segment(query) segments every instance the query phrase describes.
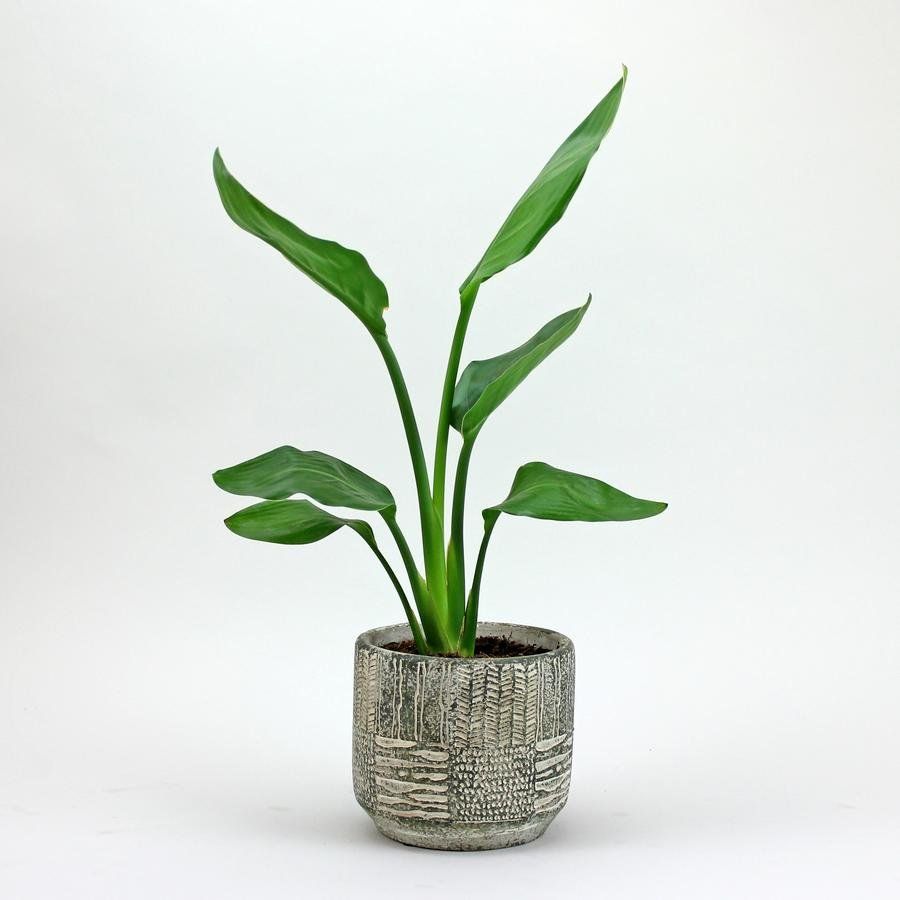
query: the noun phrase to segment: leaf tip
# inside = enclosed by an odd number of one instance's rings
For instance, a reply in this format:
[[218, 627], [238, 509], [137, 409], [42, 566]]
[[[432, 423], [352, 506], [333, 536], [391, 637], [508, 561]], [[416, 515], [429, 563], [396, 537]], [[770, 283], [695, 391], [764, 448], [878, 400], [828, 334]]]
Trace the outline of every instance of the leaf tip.
[[628, 68], [627, 66], [623, 61], [622, 66], [622, 75], [621, 79], [623, 86], [627, 82], [628, 74]]
[[219, 147], [216, 147], [213, 156], [213, 172], [214, 180], [223, 204], [225, 204], [225, 191], [230, 181], [233, 180], [221, 154]]

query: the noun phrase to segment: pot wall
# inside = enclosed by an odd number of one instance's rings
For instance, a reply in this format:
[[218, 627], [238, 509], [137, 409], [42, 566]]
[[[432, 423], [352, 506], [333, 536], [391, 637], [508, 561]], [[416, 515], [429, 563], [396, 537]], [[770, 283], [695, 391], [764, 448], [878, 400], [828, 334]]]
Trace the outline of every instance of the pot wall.
[[499, 659], [449, 659], [386, 651], [381, 644], [411, 638], [406, 624], [367, 631], [357, 639], [355, 660], [353, 773], [356, 798], [385, 835], [405, 843], [438, 849], [488, 849], [524, 843], [540, 836], [567, 800], [571, 766], [574, 695], [574, 649], [570, 640], [559, 633], [531, 627], [496, 623], [480, 623], [478, 635], [499, 635], [547, 649], [545, 654]]

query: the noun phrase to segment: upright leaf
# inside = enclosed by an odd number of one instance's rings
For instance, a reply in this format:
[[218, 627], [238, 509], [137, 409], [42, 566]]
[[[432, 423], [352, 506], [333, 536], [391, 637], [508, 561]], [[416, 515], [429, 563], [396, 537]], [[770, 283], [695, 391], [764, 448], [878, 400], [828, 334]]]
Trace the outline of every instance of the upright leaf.
[[305, 500], [277, 500], [262, 502], [243, 509], [226, 519], [225, 524], [232, 532], [248, 539], [273, 543], [297, 545], [317, 542], [345, 526], [355, 531], [374, 549], [376, 545], [374, 534], [369, 524], [364, 521], [338, 517]]
[[486, 523], [496, 520], [500, 513], [548, 520], [597, 522], [637, 520], [657, 515], [667, 508], [667, 503], [635, 498], [597, 479], [559, 469], [541, 462], [532, 462], [519, 468], [507, 499], [483, 512]]
[[591, 300], [590, 295], [585, 305], [562, 314], [547, 323], [530, 339], [516, 349], [490, 359], [473, 361], [464, 370], [455, 389], [450, 423], [467, 439], [474, 437], [489, 416], [541, 362], [566, 340], [577, 328], [589, 307]]
[[628, 71], [623, 66], [623, 76], [585, 119], [556, 151], [516, 204], [480, 260], [460, 288], [460, 293], [471, 295], [483, 282], [531, 253], [548, 231], [560, 220], [583, 177], [589, 163], [612, 124], [618, 110]]
[[303, 451], [290, 446], [282, 446], [245, 462], [214, 472], [213, 479], [220, 488], [234, 494], [259, 497], [272, 500], [280, 500], [296, 494], [304, 494], [325, 505], [376, 511], [392, 511], [395, 507], [394, 498], [387, 487], [354, 467], [330, 455], [316, 451]]
[[374, 333], [385, 334], [385, 324], [382, 313], [388, 305], [387, 293], [384, 285], [371, 269], [365, 258], [358, 252], [344, 247], [337, 243], [310, 235], [267, 207], [243, 187], [229, 172], [217, 149], [213, 161], [214, 176], [220, 197], [227, 213], [238, 226], [270, 244], [310, 278], [343, 303]]

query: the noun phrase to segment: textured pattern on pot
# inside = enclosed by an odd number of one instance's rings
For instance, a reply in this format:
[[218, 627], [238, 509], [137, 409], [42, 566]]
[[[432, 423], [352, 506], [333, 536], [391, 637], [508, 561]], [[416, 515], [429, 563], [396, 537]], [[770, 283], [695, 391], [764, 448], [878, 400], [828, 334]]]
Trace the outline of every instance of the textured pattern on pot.
[[399, 624], [362, 633], [355, 646], [353, 777], [356, 797], [383, 834], [402, 843], [437, 849], [491, 849], [524, 843], [540, 836], [567, 800], [572, 756], [575, 658], [572, 642], [560, 633], [532, 627], [494, 623], [479, 623], [478, 635], [503, 636], [547, 651], [531, 656], [473, 659], [431, 657], [386, 650], [382, 645], [410, 638], [409, 626]]

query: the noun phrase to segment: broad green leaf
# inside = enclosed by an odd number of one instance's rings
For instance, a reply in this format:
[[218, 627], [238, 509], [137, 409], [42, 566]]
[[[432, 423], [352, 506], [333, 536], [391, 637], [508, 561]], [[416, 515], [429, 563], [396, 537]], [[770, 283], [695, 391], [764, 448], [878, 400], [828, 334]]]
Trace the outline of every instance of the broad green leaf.
[[387, 487], [354, 467], [332, 456], [316, 451], [303, 451], [290, 446], [283, 446], [237, 465], [214, 472], [213, 479], [220, 488], [234, 494], [280, 500], [295, 494], [304, 494], [325, 505], [376, 511], [392, 511], [395, 507], [394, 498]]
[[596, 522], [637, 520], [657, 515], [667, 508], [666, 503], [635, 498], [599, 480], [556, 468], [540, 462], [533, 462], [522, 466], [517, 472], [508, 496], [501, 503], [483, 510], [484, 532], [465, 614], [460, 649], [461, 655], [469, 657], [473, 654], [485, 557], [492, 532], [501, 513], [547, 520]]
[[370, 525], [364, 521], [338, 517], [305, 500], [276, 500], [261, 502], [239, 511], [225, 520], [225, 525], [234, 533], [249, 539], [281, 544], [307, 544], [316, 542], [328, 536], [342, 527], [346, 526], [357, 532], [371, 547], [375, 548], [375, 537]]
[[615, 119], [627, 76], [627, 68], [623, 67], [623, 75], [610, 91], [556, 151], [516, 204], [480, 260], [460, 288], [460, 294], [470, 294], [483, 282], [531, 253], [548, 231], [560, 220], [583, 177], [589, 163]]
[[522, 466], [518, 471], [506, 500], [483, 511], [486, 524], [491, 524], [501, 513], [547, 520], [596, 522], [637, 520], [657, 515], [667, 508], [667, 503], [635, 498], [599, 480], [559, 469], [540, 462], [533, 462]]
[[385, 324], [382, 314], [388, 303], [388, 296], [384, 285], [371, 269], [367, 261], [359, 252], [346, 248], [335, 242], [312, 236], [267, 207], [251, 194], [230, 174], [217, 148], [213, 162], [214, 176], [221, 199], [227, 213], [238, 226], [270, 244], [310, 278], [343, 303], [374, 333], [385, 333]]
[[562, 314], [547, 323], [529, 340], [514, 350], [490, 359], [474, 361], [465, 368], [456, 387], [451, 414], [451, 424], [466, 438], [474, 437], [487, 418], [539, 364], [567, 339], [577, 329], [591, 302], [590, 295], [585, 305]]

